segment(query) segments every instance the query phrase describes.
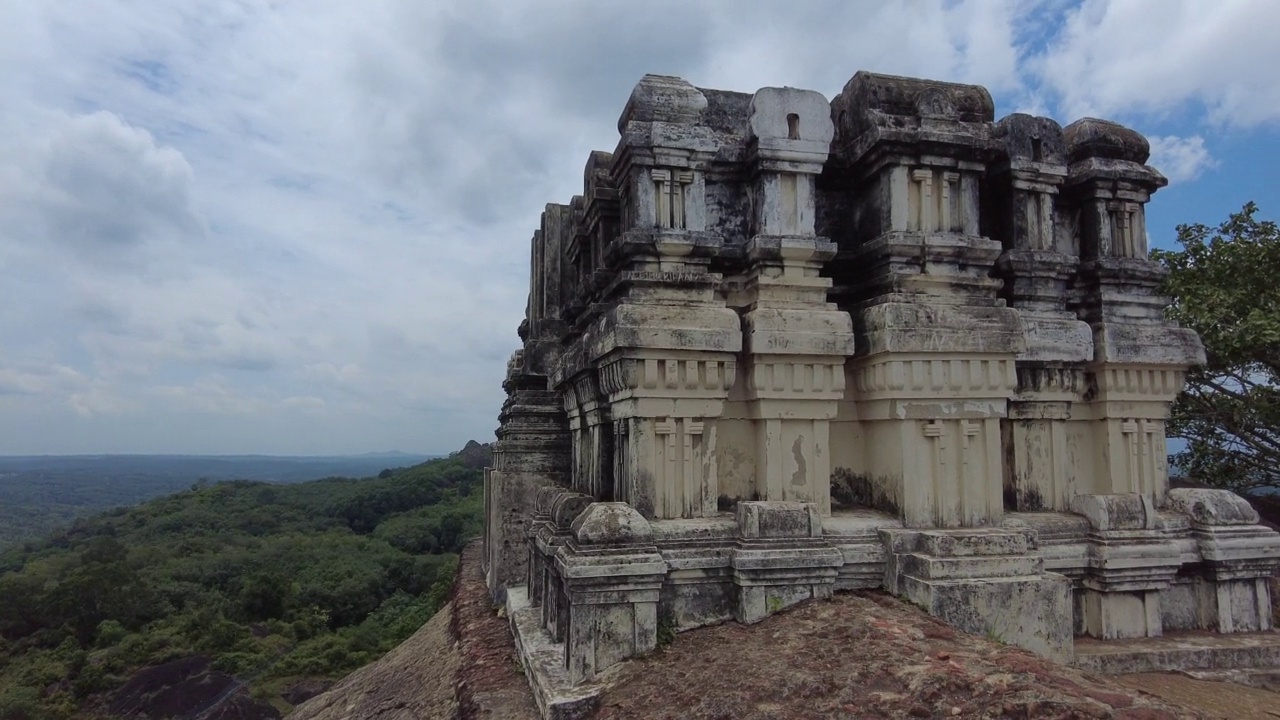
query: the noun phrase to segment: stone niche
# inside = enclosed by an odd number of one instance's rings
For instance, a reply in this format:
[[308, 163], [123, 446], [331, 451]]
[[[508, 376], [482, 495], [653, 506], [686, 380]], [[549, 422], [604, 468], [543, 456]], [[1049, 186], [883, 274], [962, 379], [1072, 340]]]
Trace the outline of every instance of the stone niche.
[[992, 634], [1055, 658], [1070, 659], [1075, 635], [1115, 639], [1194, 629], [1226, 633], [1270, 629], [1270, 575], [1280, 561], [1280, 536], [1262, 526], [1243, 500], [1223, 490], [1168, 491], [1164, 422], [1188, 368], [1204, 361], [1197, 336], [1164, 320], [1160, 267], [1147, 258], [1144, 205], [1166, 180], [1146, 163], [1150, 149], [1140, 134], [1111, 122], [1088, 118], [1068, 124], [1017, 113], [997, 120], [990, 93], [980, 87], [859, 72], [832, 101], [808, 89], [764, 88], [751, 94], [698, 88], [676, 77], [644, 76], [618, 118], [618, 146], [587, 158], [582, 194], [545, 208], [530, 245], [530, 292], [519, 348], [509, 364], [493, 468], [485, 476], [485, 567], [495, 599], [513, 589], [522, 648], [542, 647], [569, 684], [587, 684], [668, 634], [726, 620], [750, 623], [798, 602], [849, 589], [884, 587], [965, 631]]

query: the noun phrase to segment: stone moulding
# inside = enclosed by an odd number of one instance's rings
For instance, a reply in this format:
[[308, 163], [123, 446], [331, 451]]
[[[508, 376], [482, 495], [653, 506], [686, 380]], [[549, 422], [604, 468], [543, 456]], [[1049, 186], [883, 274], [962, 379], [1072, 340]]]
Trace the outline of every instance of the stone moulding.
[[1074, 637], [1132, 638], [1193, 629], [1232, 633], [1270, 629], [1270, 575], [1280, 563], [1280, 535], [1261, 526], [1242, 499], [1223, 491], [1169, 491], [1164, 422], [1190, 368], [1205, 361], [1198, 336], [1164, 319], [1163, 269], [1147, 257], [1145, 204], [1167, 181], [1146, 163], [1150, 148], [1140, 133], [1091, 117], [1067, 125], [1019, 113], [997, 120], [991, 95], [982, 87], [859, 72], [832, 101], [808, 89], [764, 88], [750, 94], [698, 88], [679, 78], [648, 75], [637, 84], [619, 118], [617, 146], [588, 156], [581, 195], [546, 206], [530, 245], [530, 292], [518, 350], [508, 364], [494, 462], [485, 482], [485, 569], [495, 599], [516, 587], [529, 646], [558, 659], [565, 683], [586, 686], [674, 631], [731, 619], [750, 623], [795, 603], [841, 590], [883, 587], [967, 631], [991, 634], [1057, 658], [1071, 657]]

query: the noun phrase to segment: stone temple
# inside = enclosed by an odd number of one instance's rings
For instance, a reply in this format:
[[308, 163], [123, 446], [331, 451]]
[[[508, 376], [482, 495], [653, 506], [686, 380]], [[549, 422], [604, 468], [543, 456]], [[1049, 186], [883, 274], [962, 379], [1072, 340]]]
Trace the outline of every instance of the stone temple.
[[1205, 359], [1198, 336], [1163, 319], [1162, 268], [1148, 259], [1143, 205], [1167, 180], [1146, 163], [1149, 143], [1132, 129], [1089, 117], [1063, 127], [1051, 119], [1015, 113], [997, 121], [985, 88], [858, 72], [831, 102], [814, 91], [769, 87], [751, 94], [699, 88], [675, 77], [645, 76], [621, 112], [617, 148], [589, 155], [581, 195], [546, 207], [531, 243], [531, 289], [519, 348], [509, 362], [493, 466], [486, 474], [485, 565], [491, 593], [507, 603], [525, 656], [552, 657], [571, 687], [655, 646], [658, 635], [728, 620], [750, 623], [802, 600], [848, 589], [884, 588], [958, 627], [1070, 661], [1074, 638], [1123, 639], [1194, 629], [1231, 633], [1271, 629], [1270, 577], [1280, 563], [1280, 541], [1242, 498], [1224, 490], [1168, 489], [1164, 420], [1189, 368]]

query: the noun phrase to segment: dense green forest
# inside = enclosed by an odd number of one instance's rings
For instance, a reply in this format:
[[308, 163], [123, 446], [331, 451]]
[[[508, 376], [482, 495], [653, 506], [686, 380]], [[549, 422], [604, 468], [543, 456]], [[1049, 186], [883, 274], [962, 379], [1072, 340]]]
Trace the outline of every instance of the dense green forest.
[[384, 453], [353, 456], [315, 457], [263, 456], [106, 455], [102, 456], [0, 456], [0, 549], [30, 540], [36, 540], [76, 519], [107, 509], [131, 505], [189, 488], [196, 481], [214, 482], [235, 479], [265, 480], [275, 482], [297, 482], [332, 476], [365, 477], [387, 467], [404, 466], [428, 460], [430, 456]]
[[0, 554], [0, 719], [131, 717], [148, 710], [154, 718], [166, 692], [187, 699], [187, 707], [174, 706], [173, 716], [195, 716], [189, 701], [204, 692], [211, 707], [244, 685], [261, 710], [235, 717], [269, 717], [288, 708], [292, 690], [302, 683], [338, 677], [380, 656], [418, 628], [445, 600], [459, 550], [480, 529], [482, 468], [489, 454], [473, 444], [460, 454], [361, 480], [334, 478], [289, 485], [237, 480], [193, 487], [187, 491], [81, 520], [43, 540]]

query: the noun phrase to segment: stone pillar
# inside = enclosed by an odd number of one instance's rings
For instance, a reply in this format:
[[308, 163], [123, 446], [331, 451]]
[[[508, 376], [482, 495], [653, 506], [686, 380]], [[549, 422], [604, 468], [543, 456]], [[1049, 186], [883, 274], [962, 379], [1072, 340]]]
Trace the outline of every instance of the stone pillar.
[[1066, 144], [1061, 127], [1051, 119], [1015, 114], [1003, 119], [993, 128], [1001, 157], [992, 169], [989, 183], [993, 196], [987, 199], [990, 225], [1005, 249], [996, 263], [996, 274], [1006, 281], [1001, 294], [1019, 314], [1026, 334], [1026, 349], [1016, 356], [1017, 390], [1002, 427], [1005, 448], [1004, 484], [1007, 501], [1018, 511], [1067, 510], [1080, 472], [1069, 448], [1074, 442], [1068, 430], [1074, 403], [1081, 401], [1086, 391], [1085, 364], [1093, 358], [1092, 329], [1066, 308], [1068, 284], [1079, 262], [1065, 220], [1059, 218], [1057, 197], [1067, 174]]
[[743, 314], [744, 384], [739, 397], [742, 414], [751, 425], [754, 442], [754, 486], [738, 494], [759, 499], [814, 503], [822, 515], [830, 515], [831, 450], [829, 428], [844, 390], [844, 361], [854, 351], [850, 316], [825, 301], [832, 280], [819, 276], [823, 264], [835, 255], [836, 245], [814, 234], [815, 176], [821, 171], [833, 133], [828, 102], [818, 93], [787, 88], [764, 88], [753, 96], [750, 112], [749, 162], [753, 173], [753, 238], [745, 245], [746, 272], [727, 281], [729, 302]]
[[1169, 491], [1169, 509], [1186, 514], [1191, 520], [1192, 534], [1202, 559], [1193, 582], [1198, 627], [1224, 633], [1263, 631], [1272, 629], [1272, 602], [1270, 581], [1280, 564], [1280, 534], [1259, 524], [1259, 516], [1246, 500], [1227, 490], [1205, 489], [1174, 489]]
[[1085, 118], [1064, 129], [1070, 167], [1063, 195], [1079, 218], [1077, 231], [1082, 261], [1075, 279], [1070, 303], [1079, 317], [1090, 325], [1094, 338], [1093, 357], [1088, 368], [1093, 400], [1078, 414], [1090, 427], [1080, 435], [1081, 444], [1091, 449], [1082, 456], [1096, 459], [1092, 466], [1081, 468], [1081, 474], [1092, 479], [1093, 486], [1081, 492], [1111, 493], [1138, 492], [1156, 504], [1163, 503], [1168, 484], [1164, 424], [1188, 368], [1204, 362], [1203, 347], [1194, 331], [1177, 327], [1162, 317], [1168, 300], [1156, 292], [1167, 271], [1147, 258], [1144, 206], [1151, 194], [1167, 182], [1159, 173], [1143, 164], [1150, 153], [1147, 141], [1139, 134], [1115, 123]]
[[562, 405], [556, 394], [548, 390], [546, 375], [539, 370], [548, 349], [544, 343], [531, 342], [512, 356], [504, 386], [508, 395], [501, 412], [494, 457], [494, 467], [487, 471], [485, 490], [485, 569], [488, 588], [497, 600], [503, 599], [507, 586], [527, 583], [528, 556], [525, 545], [531, 525], [536, 493], [544, 486], [563, 486], [569, 481], [569, 438]]
[[545, 491], [539, 493], [542, 500], [550, 499], [551, 507], [546, 524], [539, 528], [533, 540], [532, 552], [536, 557], [534, 565], [543, 572], [536, 588], [539, 592], [536, 600], [532, 593], [533, 588], [531, 583], [530, 605], [541, 607], [541, 623], [554, 643], [564, 642], [569, 616], [569, 599], [562, 575], [556, 563], [559, 550], [572, 539], [572, 524], [595, 500], [588, 495], [574, 492], [557, 492]]
[[738, 503], [736, 512], [739, 539], [731, 560], [735, 592], [734, 617], [739, 622], [754, 623], [773, 613], [807, 599], [828, 597], [832, 594], [839, 568], [843, 563], [843, 554], [823, 540], [822, 522], [817, 506], [812, 503], [743, 501]]
[[584, 469], [588, 461], [588, 452], [585, 423], [576, 387], [572, 382], [559, 389], [569, 430], [571, 452], [570, 475], [570, 487], [576, 491], [590, 493], [583, 483]]
[[547, 486], [538, 490], [527, 544], [529, 555], [528, 601], [531, 607], [542, 608], [541, 626], [550, 627], [555, 623], [557, 600], [561, 592], [554, 570], [554, 559], [557, 551], [568, 539], [572, 522], [594, 499], [588, 495], [566, 491], [561, 487]]
[[855, 192], [837, 259], [828, 267], [840, 288], [838, 296], [852, 315], [860, 354], [847, 364], [847, 388], [868, 453], [853, 473], [866, 478], [879, 505], [897, 512], [910, 527], [962, 527], [998, 524], [1003, 514], [1001, 424], [1016, 386], [1015, 357], [1026, 348], [1020, 316], [997, 295], [1003, 284], [990, 275], [1002, 249], [1000, 243], [979, 234], [979, 184], [990, 150], [991, 98], [984, 88], [857, 73], [831, 105], [837, 121], [835, 148], [841, 159], [846, 186]]
[[659, 594], [667, 567], [652, 541], [652, 531], [647, 521], [626, 503], [593, 503], [573, 522], [571, 539], [556, 554], [556, 568], [564, 585], [567, 602], [567, 632], [565, 636], [565, 663], [571, 683], [578, 683], [593, 679], [601, 672], [624, 660], [654, 650], [657, 639], [657, 615]]
[[612, 447], [612, 420], [608, 402], [601, 392], [596, 371], [592, 370], [579, 376], [575, 381], [576, 393], [581, 411], [585, 445], [589, 454], [583, 468], [585, 476], [583, 484], [585, 491], [600, 500], [612, 501], [614, 497]]
[[605, 250], [605, 263], [615, 274], [600, 298], [605, 309], [583, 335], [585, 357], [599, 372], [600, 391], [607, 400], [613, 435], [615, 496], [651, 518], [702, 517], [716, 512], [719, 491], [716, 458], [717, 422], [736, 373], [736, 353], [742, 348], [738, 316], [715, 295], [722, 276], [708, 271], [711, 258], [723, 244], [723, 238], [706, 230], [705, 168], [714, 157], [717, 146], [715, 131], [701, 122], [707, 99], [695, 88], [680, 79], [646, 76], [633, 92], [619, 124], [622, 135], [613, 172], [622, 208], [623, 233]]
[[1144, 493], [1079, 495], [1072, 500], [1071, 510], [1084, 516], [1090, 523], [1091, 531], [1088, 537], [1088, 570], [1082, 581], [1082, 594], [1077, 603], [1077, 611], [1083, 613], [1083, 626], [1086, 634], [1094, 638], [1109, 639], [1159, 636], [1163, 634], [1161, 594], [1171, 586], [1182, 560], [1178, 547], [1166, 534], [1154, 505]]

